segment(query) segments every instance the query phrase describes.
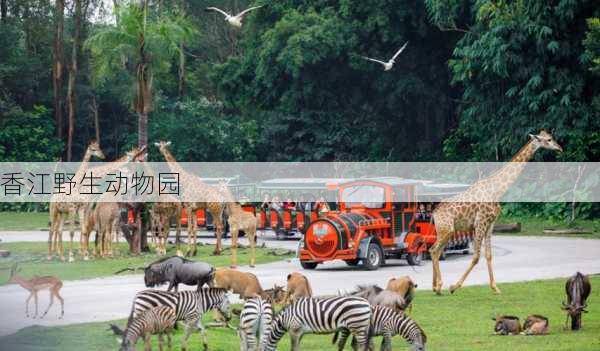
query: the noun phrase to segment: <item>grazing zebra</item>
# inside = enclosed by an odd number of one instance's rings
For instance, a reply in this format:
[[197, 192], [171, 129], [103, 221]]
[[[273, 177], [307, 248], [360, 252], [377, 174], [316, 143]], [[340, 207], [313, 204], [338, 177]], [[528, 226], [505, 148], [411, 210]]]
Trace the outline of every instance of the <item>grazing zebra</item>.
[[238, 332], [241, 342], [241, 351], [257, 351], [259, 346], [263, 343], [270, 329], [273, 317], [273, 312], [272, 305], [268, 302], [259, 297], [249, 299], [244, 305], [240, 317], [240, 322]]
[[196, 329], [200, 329], [203, 344], [205, 351], [208, 347], [205, 328], [201, 323], [202, 316], [206, 312], [213, 309], [217, 309], [228, 322], [231, 318], [229, 301], [226, 295], [226, 290], [218, 288], [203, 288], [198, 291], [181, 291], [177, 293], [151, 289], [143, 291], [135, 295], [132, 310], [128, 322], [128, 327], [136, 316], [145, 311], [158, 306], [167, 306], [173, 308], [176, 312], [176, 321], [184, 320], [185, 326], [185, 334], [181, 344], [182, 350], [186, 350], [188, 337]]
[[302, 335], [306, 333], [314, 333], [321, 334], [332, 333], [341, 329], [347, 329], [356, 339], [359, 350], [366, 350], [371, 313], [370, 305], [365, 299], [357, 297], [329, 297], [325, 298], [299, 298], [276, 315], [267, 337], [261, 345], [261, 351], [272, 351], [276, 349], [276, 345], [287, 330], [291, 338], [292, 351], [299, 351], [299, 345]]
[[[380, 305], [372, 306], [371, 323], [369, 333], [370, 344], [372, 344], [372, 336], [383, 336], [381, 347], [381, 351], [392, 351], [392, 337], [399, 334], [412, 346], [411, 351], [425, 351], [426, 335], [417, 323], [404, 313], [398, 312], [390, 308]], [[338, 345], [338, 350], [343, 350], [347, 339], [350, 333], [346, 328], [339, 331], [340, 337]], [[373, 345], [369, 345], [369, 349], [375, 350]], [[336, 340], [337, 332], [333, 340], [334, 344]], [[355, 344], [354, 338], [351, 344]]]
[[135, 351], [138, 338], [143, 336], [144, 340], [145, 350], [151, 350], [150, 341], [152, 335], [158, 334], [159, 344], [159, 349], [163, 351], [163, 334], [167, 335], [168, 350], [172, 350], [172, 343], [171, 334], [176, 322], [176, 314], [174, 309], [168, 306], [158, 306], [145, 311], [140, 314], [131, 321], [123, 338], [120, 351]]

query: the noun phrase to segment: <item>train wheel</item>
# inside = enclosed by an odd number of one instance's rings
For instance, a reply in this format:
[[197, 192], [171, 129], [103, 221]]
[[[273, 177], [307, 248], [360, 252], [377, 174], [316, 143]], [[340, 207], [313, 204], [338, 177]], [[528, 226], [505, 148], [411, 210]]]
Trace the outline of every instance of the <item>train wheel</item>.
[[410, 253], [408, 254], [407, 255], [407, 260], [409, 265], [414, 266], [420, 266], [422, 262], [423, 258], [423, 253]]
[[316, 262], [304, 261], [300, 261], [300, 263], [303, 269], [312, 270], [313, 270], [317, 267], [318, 263]]
[[363, 261], [363, 266], [368, 270], [376, 270], [381, 266], [383, 259], [383, 254], [381, 249], [379, 245], [375, 243], [371, 243], [369, 246], [366, 257]]
[[347, 265], [350, 266], [356, 266], [360, 263], [360, 259], [351, 259], [349, 260], [344, 260]]

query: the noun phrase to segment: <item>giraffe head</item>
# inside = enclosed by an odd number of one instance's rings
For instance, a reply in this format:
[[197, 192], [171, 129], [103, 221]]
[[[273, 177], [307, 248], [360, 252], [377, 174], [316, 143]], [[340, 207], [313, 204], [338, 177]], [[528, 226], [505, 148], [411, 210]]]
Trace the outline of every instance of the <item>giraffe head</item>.
[[127, 162], [141, 162], [145, 160], [147, 156], [147, 148], [148, 147], [144, 146], [142, 148], [134, 147], [130, 150], [126, 152], [126, 156]]
[[171, 141], [158, 141], [160, 142], [155, 142], [155, 146], [158, 147], [161, 152], [166, 150], [171, 144]]
[[529, 134], [531, 140], [534, 145], [538, 148], [542, 148], [555, 151], [562, 152], [563, 150], [561, 146], [556, 142], [551, 134], [546, 131], [542, 129], [538, 135]]
[[98, 142], [96, 141], [92, 141], [89, 145], [86, 151], [86, 153], [90, 155], [91, 156], [95, 156], [101, 159], [104, 159], [105, 157], [104, 153], [102, 151]]

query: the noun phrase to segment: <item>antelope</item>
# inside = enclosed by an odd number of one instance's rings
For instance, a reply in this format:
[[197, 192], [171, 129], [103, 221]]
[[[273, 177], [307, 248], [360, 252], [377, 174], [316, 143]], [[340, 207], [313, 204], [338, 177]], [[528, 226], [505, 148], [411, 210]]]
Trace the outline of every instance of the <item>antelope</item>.
[[30, 294], [26, 301], [26, 317], [29, 317], [29, 302], [33, 296], [35, 303], [35, 315], [31, 318], [36, 318], [38, 314], [38, 297], [37, 292], [48, 289], [50, 292], [50, 302], [44, 313], [40, 318], [41, 319], [45, 317], [54, 302], [54, 296], [61, 302], [61, 314], [59, 319], [62, 319], [64, 315], [64, 299], [60, 296], [59, 292], [63, 285], [62, 281], [53, 276], [35, 276], [28, 280], [16, 274], [17, 270], [17, 264], [15, 263], [11, 268], [10, 277], [8, 283], [13, 283], [18, 284], [23, 288], [30, 292]]

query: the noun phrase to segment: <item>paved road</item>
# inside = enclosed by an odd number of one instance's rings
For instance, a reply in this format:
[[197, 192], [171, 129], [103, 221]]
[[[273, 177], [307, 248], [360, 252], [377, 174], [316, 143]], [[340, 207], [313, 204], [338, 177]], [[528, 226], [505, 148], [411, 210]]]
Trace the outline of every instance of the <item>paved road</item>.
[[[66, 282], [62, 292], [66, 302], [66, 315], [64, 320], [57, 320], [58, 307], [54, 307], [45, 320], [24, 319], [24, 303], [27, 293], [16, 285], [0, 286], [0, 335], [7, 335], [27, 326], [38, 324], [47, 326], [109, 320], [126, 317], [130, 308], [131, 299], [136, 292], [144, 288], [141, 275], [124, 276]], [[600, 273], [600, 240], [568, 238], [501, 237], [494, 237], [494, 264], [496, 277], [499, 282], [510, 282], [552, 278], [568, 276], [578, 270], [587, 273]], [[334, 262], [323, 265], [314, 271], [304, 271], [311, 282], [315, 294], [332, 294], [340, 290], [350, 290], [357, 284], [367, 283], [384, 285], [390, 277], [409, 274], [418, 284], [420, 288], [427, 289], [431, 288], [431, 265], [428, 260], [421, 266], [413, 269], [402, 260], [392, 260], [389, 265], [375, 272], [370, 272], [349, 268], [342, 262]], [[242, 270], [251, 271], [257, 275], [264, 287], [285, 283], [285, 277], [289, 272], [301, 270], [296, 259], [261, 265], [253, 269], [242, 266]], [[446, 287], [460, 276], [467, 266], [471, 256], [453, 255], [441, 264]], [[481, 260], [467, 281], [466, 285], [487, 284], [487, 272], [485, 260]], [[295, 248], [297, 241], [275, 241], [268, 235], [265, 239], [268, 246]], [[40, 309], [47, 307], [47, 296], [45, 292], [40, 300]], [[7, 241], [13, 236], [0, 232], [0, 238]], [[206, 237], [203, 241], [213, 241]]]

